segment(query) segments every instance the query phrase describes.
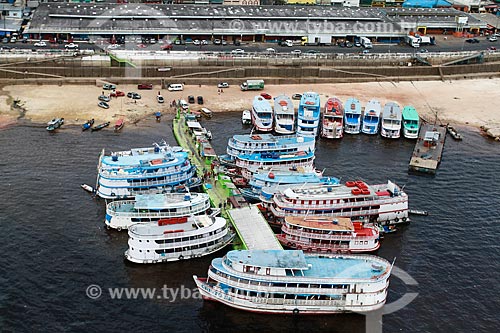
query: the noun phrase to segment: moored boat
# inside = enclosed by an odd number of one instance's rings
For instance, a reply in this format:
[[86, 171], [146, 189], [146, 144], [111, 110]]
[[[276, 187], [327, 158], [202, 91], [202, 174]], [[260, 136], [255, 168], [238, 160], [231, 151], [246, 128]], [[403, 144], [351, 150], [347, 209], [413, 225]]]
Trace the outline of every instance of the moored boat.
[[375, 100], [370, 100], [366, 105], [363, 117], [362, 126], [362, 132], [366, 134], [370, 134], [372, 135], [377, 134], [379, 130], [380, 120], [381, 106], [379, 101]]
[[207, 278], [193, 277], [204, 300], [213, 300], [238, 309], [255, 312], [268, 313], [309, 314], [325, 314], [354, 311], [359, 313], [372, 311], [382, 308], [386, 301], [392, 264], [382, 258], [369, 255], [331, 255], [305, 254], [301, 251], [293, 250], [246, 250], [242, 251], [230, 251], [222, 258], [213, 259], [209, 268]]
[[311, 216], [301, 217], [287, 216], [281, 229], [282, 233], [276, 236], [280, 243], [290, 248], [300, 250], [302, 249], [307, 252], [322, 253], [338, 253], [371, 252], [376, 251], [380, 246], [378, 229], [371, 226], [364, 225], [363, 221], [357, 221], [353, 222], [350, 218], [338, 217], [331, 217]]
[[97, 187], [97, 194], [103, 198], [110, 199], [131, 198], [138, 194], [150, 194], [182, 191], [187, 187], [194, 187], [199, 186], [201, 180], [194, 176], [196, 168], [189, 162], [188, 153], [183, 151], [181, 147], [171, 147], [163, 142], [146, 148], [133, 148], [127, 151], [114, 152], [109, 155], [104, 155], [104, 150], [99, 159]]
[[104, 122], [106, 123], [102, 123], [95, 126], [91, 128], [91, 131], [98, 131], [104, 128], [109, 126], [110, 124], [110, 122]]
[[400, 138], [401, 132], [401, 123], [402, 115], [400, 106], [395, 102], [389, 102], [385, 104], [382, 114], [381, 121], [381, 136], [387, 138]]
[[345, 104], [344, 117], [345, 115], [344, 128], [344, 132], [350, 134], [359, 134], [361, 127], [361, 104], [358, 99], [354, 98], [349, 98]]
[[255, 97], [253, 101], [251, 114], [252, 122], [253, 126], [257, 131], [266, 132], [272, 131], [273, 127], [273, 112], [270, 103], [260, 95]]
[[124, 120], [122, 119], [118, 119], [120, 120], [117, 120], [114, 127], [114, 131], [117, 132], [121, 130], [124, 126]]
[[274, 100], [274, 108], [275, 128], [275, 132], [281, 134], [291, 134], [295, 132], [295, 112], [293, 103], [289, 96], [285, 95], [278, 95]]
[[402, 111], [403, 133], [404, 137], [410, 139], [417, 139], [420, 125], [420, 119], [418, 114], [415, 108], [411, 106], [405, 106]]
[[318, 94], [314, 92], [307, 92], [302, 95], [299, 106], [298, 110], [297, 121], [297, 133], [306, 136], [311, 136], [315, 137], [318, 135], [318, 131], [320, 116], [320, 98]]
[[106, 206], [106, 214], [105, 223], [108, 227], [120, 230], [125, 229], [135, 223], [141, 223], [156, 222], [162, 219], [207, 213], [210, 209], [210, 199], [207, 193], [191, 193], [186, 193], [145, 194], [141, 195], [136, 195], [134, 200], [120, 200], [109, 202]]
[[342, 103], [339, 99], [335, 97], [330, 97], [327, 101], [324, 109], [322, 122], [321, 133], [322, 138], [343, 138], [343, 125], [344, 109]]
[[460, 133], [452, 126], [448, 124], [446, 126], [447, 132], [451, 135], [453, 139], [458, 140], [462, 140], [462, 137]]
[[55, 118], [53, 119], [47, 123], [46, 131], [54, 131], [59, 128], [64, 124], [64, 118]]
[[93, 126], [94, 122], [94, 119], [93, 118], [89, 120], [83, 124], [82, 125], [82, 131], [85, 131], [89, 129]]
[[323, 216], [332, 217], [337, 216], [354, 218], [352, 219], [368, 218], [370, 222], [377, 222], [384, 225], [408, 222], [408, 196], [400, 187], [390, 181], [385, 184], [369, 185], [362, 181], [349, 181], [344, 185], [336, 186], [312, 185], [286, 189], [278, 192], [273, 196], [269, 209], [271, 214], [269, 223], [283, 224], [285, 216]]
[[251, 112], [248, 110], [244, 110], [242, 113], [242, 118], [241, 118], [243, 126], [244, 125], [250, 125], [252, 122]]
[[213, 112], [209, 109], [205, 107], [204, 108], [200, 108], [202, 109], [200, 110], [203, 115], [208, 118], [212, 118], [213, 114]]
[[128, 243], [129, 247], [125, 254], [125, 258], [131, 262], [147, 264], [174, 261], [195, 258], [211, 254], [223, 248], [231, 242], [234, 236], [229, 230], [225, 219], [221, 217], [216, 217], [205, 215], [182, 217], [163, 219], [155, 223], [135, 224], [131, 225], [128, 230], [129, 238]]

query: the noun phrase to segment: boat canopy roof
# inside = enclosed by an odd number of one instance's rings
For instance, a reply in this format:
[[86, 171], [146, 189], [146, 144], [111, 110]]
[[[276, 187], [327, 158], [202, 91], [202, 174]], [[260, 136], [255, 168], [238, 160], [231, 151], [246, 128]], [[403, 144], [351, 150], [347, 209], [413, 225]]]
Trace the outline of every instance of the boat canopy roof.
[[247, 265], [261, 267], [296, 269], [301, 269], [305, 270], [308, 269], [307, 263], [303, 252], [299, 250], [250, 250], [234, 250], [228, 252], [226, 256], [231, 262]]
[[379, 116], [380, 114], [381, 109], [381, 105], [379, 101], [377, 100], [371, 100], [366, 104], [365, 111], [365, 116], [368, 115], [374, 115]]
[[388, 102], [384, 107], [383, 114], [383, 118], [386, 119], [401, 120], [401, 109], [399, 105], [397, 103], [393, 102]]
[[255, 96], [253, 102], [253, 109], [257, 112], [272, 112], [272, 108], [269, 102], [261, 96]]
[[350, 98], [346, 101], [345, 106], [345, 113], [356, 114], [361, 114], [361, 104], [358, 99], [354, 98]]
[[188, 128], [193, 129], [200, 129], [201, 131], [202, 127], [201, 124], [197, 121], [187, 121], [187, 124]]
[[354, 231], [354, 226], [350, 218], [342, 217], [334, 217], [312, 216], [303, 217], [299, 216], [288, 216], [284, 218], [286, 222], [292, 225], [303, 227], [311, 229], [324, 230], [347, 231]]
[[418, 121], [419, 120], [419, 116], [417, 111], [416, 110], [413, 106], [406, 106], [403, 108], [402, 115], [405, 120], [414, 120]]
[[140, 194], [136, 195], [135, 200], [134, 209], [146, 209], [157, 210], [172, 207], [178, 208], [190, 206], [194, 204], [209, 200], [208, 194], [204, 193], [168, 193], [164, 194]]
[[248, 134], [246, 135], [234, 135], [233, 140], [238, 142], [249, 143], [268, 144], [269, 147], [282, 146], [299, 143], [314, 143], [315, 139], [314, 137], [305, 137], [298, 134], [283, 136], [275, 136], [271, 134]]

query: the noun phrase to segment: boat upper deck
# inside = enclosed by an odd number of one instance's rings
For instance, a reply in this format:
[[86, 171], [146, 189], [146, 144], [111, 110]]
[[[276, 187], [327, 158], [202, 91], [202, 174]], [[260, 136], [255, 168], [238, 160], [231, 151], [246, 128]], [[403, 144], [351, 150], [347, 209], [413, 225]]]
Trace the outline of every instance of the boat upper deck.
[[202, 229], [206, 229], [204, 232], [213, 230], [225, 226], [226, 222], [224, 218], [220, 217], [212, 217], [205, 215], [197, 215], [199, 216], [183, 217], [171, 218], [171, 220], [175, 222], [169, 223], [161, 224], [162, 219], [157, 223], [153, 222], [149, 223], [140, 223], [134, 224], [129, 227], [129, 234], [140, 237], [144, 237], [163, 238], [171, 236], [173, 237], [186, 232], [195, 231]]
[[138, 209], [159, 210], [167, 208], [181, 208], [186, 207], [205, 202], [209, 202], [209, 196], [205, 193], [187, 193], [183, 194], [179, 193], [168, 193], [164, 194], [152, 194], [136, 195], [134, 208]]
[[285, 162], [294, 161], [313, 158], [315, 157], [315, 152], [310, 150], [308, 151], [286, 152], [273, 152], [265, 153], [265, 152], [250, 154], [242, 154], [237, 157], [240, 160], [244, 161], [265, 162]]
[[[391, 264], [382, 258], [368, 255], [338, 255], [334, 256], [312, 255], [304, 255], [303, 251], [299, 250], [258, 250], [248, 251], [245, 250], [241, 251], [231, 251], [227, 253], [226, 258], [230, 264], [269, 268], [276, 268], [296, 271], [293, 273], [287, 272], [287, 277], [304, 278], [321, 278], [344, 279], [375, 279], [390, 273], [391, 269]], [[212, 263], [218, 269], [222, 268], [222, 259], [215, 259]]]
[[266, 116], [267, 113], [269, 113], [268, 117], [271, 117], [272, 113], [272, 109], [271, 105], [267, 100], [260, 96], [255, 96], [253, 102], [253, 110], [258, 113], [260, 117]]
[[411, 121], [409, 120], [415, 121], [418, 123], [420, 118], [419, 117], [418, 113], [414, 107], [410, 106], [405, 106], [402, 111], [402, 117], [404, 120]]
[[284, 95], [280, 95], [275, 98], [274, 103], [274, 112], [277, 114], [287, 114], [293, 116], [295, 112], [294, 110], [294, 106], [292, 101], [289, 96]]
[[354, 98], [349, 98], [346, 102], [344, 111], [346, 115], [348, 114], [352, 114], [361, 115], [361, 104], [358, 99]]
[[400, 107], [397, 103], [393, 102], [388, 102], [384, 107], [382, 115], [383, 118], [400, 122], [402, 117], [402, 115]]
[[103, 167], [136, 167], [134, 166], [148, 167], [165, 166], [181, 164], [188, 158], [188, 153], [180, 151], [176, 152], [164, 152], [144, 151], [141, 153], [133, 152], [129, 155], [122, 154], [124, 155], [102, 156], [102, 163]]
[[350, 218], [340, 217], [333, 217], [311, 216], [302, 217], [298, 216], [286, 216], [285, 221], [289, 224], [310, 229], [324, 230], [341, 231], [354, 231], [354, 225]]
[[381, 109], [381, 105], [379, 101], [375, 100], [370, 100], [367, 104], [365, 108], [364, 118], [374, 117], [380, 117]]
[[315, 141], [315, 137], [305, 137], [297, 134], [293, 135], [277, 136], [270, 134], [255, 134], [253, 135], [235, 135], [229, 139], [228, 146], [234, 146], [243, 145], [243, 147], [248, 148], [259, 148], [268, 150], [275, 148], [287, 148], [284, 146], [300, 146], [312, 144], [314, 145]]
[[[260, 183], [277, 184], [293, 184], [316, 183], [322, 183], [327, 182], [332, 185], [339, 184], [339, 180], [334, 177], [322, 177], [315, 173], [287, 172], [288, 173], [271, 172], [266, 173], [258, 173], [254, 175], [250, 183], [255, 183], [256, 184]], [[273, 174], [272, 178], [271, 179], [270, 174]]]

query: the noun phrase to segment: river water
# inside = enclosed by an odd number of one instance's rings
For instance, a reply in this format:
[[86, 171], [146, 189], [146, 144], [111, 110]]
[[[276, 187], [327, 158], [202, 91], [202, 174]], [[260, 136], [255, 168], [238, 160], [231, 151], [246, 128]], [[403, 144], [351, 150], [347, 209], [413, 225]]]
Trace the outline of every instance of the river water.
[[[0, 245], [0, 330], [5, 331], [138, 331], [155, 330], [183, 332], [212, 331], [314, 331], [365, 332], [365, 317], [357, 314], [323, 316], [259, 315], [232, 309], [216, 303], [204, 302], [196, 294], [192, 275], [205, 276], [211, 259], [224, 253], [188, 261], [146, 266], [124, 262], [123, 253], [127, 248], [127, 233], [104, 229], [105, 202], [94, 199], [80, 188], [81, 183], [95, 184], [96, 164], [101, 149], [119, 150], [150, 145], [163, 139], [174, 145], [170, 121], [164, 119], [160, 124], [151, 119], [135, 125], [127, 125], [120, 134], [108, 128], [99, 132], [83, 132], [77, 127], [65, 126], [53, 135], [42, 126], [25, 123], [0, 131], [0, 223], [5, 237]], [[500, 268], [500, 187], [497, 182], [500, 163], [500, 145], [479, 135], [476, 130], [463, 128], [463, 142], [447, 139], [442, 162], [436, 176], [408, 175], [407, 167], [414, 143], [403, 139], [393, 141], [364, 135], [348, 136], [339, 141], [318, 141], [316, 167], [325, 170], [325, 174], [341, 177], [342, 181], [362, 179], [370, 183], [386, 182], [388, 178], [403, 186], [409, 195], [411, 208], [428, 210], [430, 216], [413, 216], [410, 224], [385, 237], [377, 254], [391, 261], [396, 258], [396, 266], [410, 275], [418, 284], [412, 285], [393, 275], [387, 303], [393, 303], [408, 293], [419, 293], [413, 302], [398, 311], [383, 316], [383, 332], [405, 331], [418, 332], [494, 332], [500, 327], [500, 288], [498, 284]], [[249, 133], [250, 129], [240, 125], [240, 113], [222, 113], [202, 122], [214, 135], [213, 145], [219, 154], [223, 154], [228, 138], [234, 134]], [[132, 299], [112, 299], [107, 288], [155, 288], [155, 296]], [[91, 300], [86, 294], [87, 286], [95, 284], [103, 290], [100, 298]], [[180, 289], [174, 301], [174, 289]]]

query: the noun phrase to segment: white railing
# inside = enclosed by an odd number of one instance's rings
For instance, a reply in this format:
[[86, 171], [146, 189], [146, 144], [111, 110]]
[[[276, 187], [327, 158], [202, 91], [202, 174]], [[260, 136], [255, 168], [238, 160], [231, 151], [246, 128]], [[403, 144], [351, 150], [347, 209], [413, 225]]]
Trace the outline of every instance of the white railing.
[[[350, 211], [338, 212], [332, 213], [334, 212], [320, 213], [311, 213], [311, 215], [316, 216], [320, 216], [331, 217], [335, 216], [344, 217], [358, 216], [373, 215], [379, 213], [379, 209], [366, 209], [368, 210]], [[297, 213], [294, 211], [284, 210], [271, 204], [271, 210], [274, 215], [278, 217], [293, 216], [305, 216], [309, 214], [309, 211], [306, 211], [306, 213]]]
[[155, 172], [148, 172], [147, 169], [143, 169], [142, 173], [137, 173], [132, 170], [130, 170], [134, 173], [129, 173], [126, 169], [122, 169], [123, 171], [121, 172], [114, 168], [110, 170], [101, 167], [100, 172], [101, 176], [107, 177], [111, 179], [116, 178], [125, 179], [134, 178], [155, 177], [172, 174], [173, 172], [182, 173], [188, 172], [192, 168], [191, 163], [187, 165], [179, 166], [176, 167], [160, 168]]
[[[357, 240], [372, 240], [377, 238], [377, 235], [369, 236], [354, 236], [353, 234], [349, 235], [329, 234], [308, 232], [289, 228], [285, 225], [282, 227], [282, 231], [286, 234], [295, 236], [300, 237], [306, 237], [310, 239], [336, 240], [350, 240], [348, 241]], [[325, 245], [323, 244], [317, 244], [320, 245]], [[351, 231], [354, 233], [356, 231]]]
[[183, 216], [200, 213], [205, 211], [210, 208], [210, 203], [211, 202], [207, 201], [193, 205], [188, 207], [184, 207], [176, 208], [175, 211], [168, 211], [160, 212], [150, 211], [145, 213], [137, 211], [130, 211], [126, 212], [117, 210], [123, 204], [119, 200], [108, 204], [107, 214], [112, 216], [123, 217], [158, 217], [163, 218]]
[[[358, 207], [367, 206], [375, 204], [377, 205], [390, 203], [391, 204], [397, 204], [403, 202], [407, 202], [406, 196], [402, 196], [392, 197], [389, 199], [374, 199], [344, 203], [315, 204], [301, 204], [297, 203], [293, 204], [288, 201], [286, 196], [282, 194], [275, 194], [275, 203], [281, 208], [292, 208], [296, 210], [313, 209], [333, 209], [349, 207]], [[302, 195], [309, 195], [311, 194], [296, 193], [299, 197]], [[324, 199], [315, 199], [318, 200], [326, 200]], [[322, 193], [320, 194], [329, 194], [327, 193]], [[293, 199], [296, 200], [302, 200], [300, 199]]]

